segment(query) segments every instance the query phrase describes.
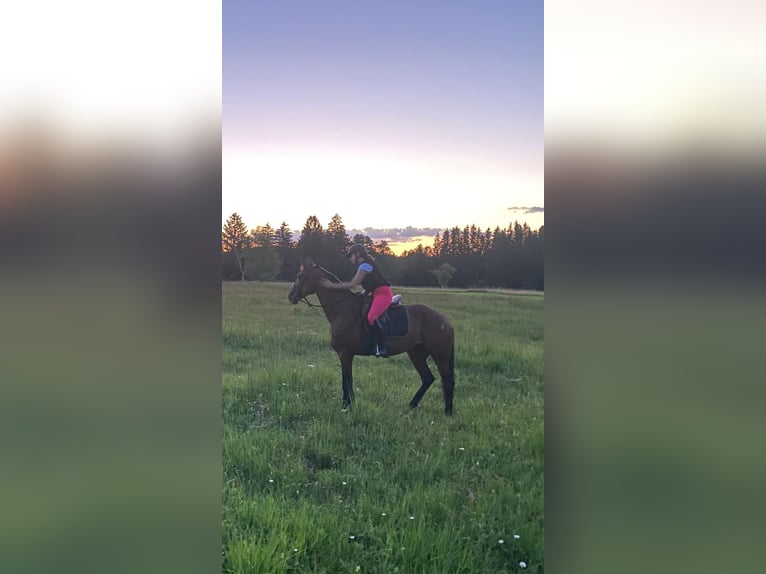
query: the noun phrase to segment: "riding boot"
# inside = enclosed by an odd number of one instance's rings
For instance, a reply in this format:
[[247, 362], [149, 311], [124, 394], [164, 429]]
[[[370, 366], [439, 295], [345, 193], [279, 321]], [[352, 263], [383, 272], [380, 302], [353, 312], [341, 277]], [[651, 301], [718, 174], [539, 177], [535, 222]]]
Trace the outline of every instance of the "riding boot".
[[388, 351], [385, 345], [385, 338], [383, 332], [382, 327], [378, 320], [376, 320], [371, 326], [372, 329], [377, 341], [376, 356], [381, 357], [388, 358]]

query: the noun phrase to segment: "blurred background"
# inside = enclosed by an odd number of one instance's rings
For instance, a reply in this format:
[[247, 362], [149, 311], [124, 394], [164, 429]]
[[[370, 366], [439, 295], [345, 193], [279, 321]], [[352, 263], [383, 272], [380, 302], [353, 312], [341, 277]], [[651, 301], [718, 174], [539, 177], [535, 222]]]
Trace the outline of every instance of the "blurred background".
[[[0, 453], [0, 571], [112, 572], [215, 571], [220, 569], [220, 331], [221, 3], [208, 1], [105, 4], [78, 0], [7, 6], [0, 24], [0, 262]], [[546, 1], [545, 90], [548, 233], [547, 267], [547, 566], [551, 572], [686, 572], [759, 571], [764, 478], [762, 391], [763, 256], [758, 248], [764, 181], [764, 4], [750, 0], [658, 2]]]
[[551, 0], [546, 2], [545, 76], [547, 244], [546, 255], [546, 481], [546, 565], [552, 572], [704, 572], [761, 570], [758, 540], [765, 529], [761, 512], [766, 466], [760, 439], [766, 429], [760, 410], [764, 397], [759, 357], [762, 345], [764, 259], [758, 248], [764, 210], [765, 78], [763, 25], [766, 9], [758, 2], [610, 2], [595, 0], [573, 3]]
[[69, 2], [22, 3], [4, 7], [0, 30], [0, 305], [0, 453], [0, 572], [209, 572], [220, 570], [220, 262], [218, 245], [221, 179], [221, 5], [218, 1], [102, 3], [76, 0]]

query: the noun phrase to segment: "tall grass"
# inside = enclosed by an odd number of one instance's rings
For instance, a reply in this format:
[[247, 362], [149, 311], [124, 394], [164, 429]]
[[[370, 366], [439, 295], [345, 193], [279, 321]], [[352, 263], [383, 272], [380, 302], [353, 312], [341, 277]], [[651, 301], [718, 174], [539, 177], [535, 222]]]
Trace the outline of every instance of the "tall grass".
[[420, 379], [405, 354], [390, 358], [356, 357], [354, 364], [355, 403], [348, 413], [341, 410], [341, 379], [339, 361], [329, 345], [329, 325], [324, 316], [304, 305], [292, 306], [287, 300], [288, 285], [276, 283], [223, 284], [223, 569], [233, 573], [313, 572], [318, 573], [498, 573], [543, 571], [543, 445], [543, 296], [448, 290], [398, 289], [408, 303], [425, 303], [448, 315], [456, 329], [456, 377], [454, 417], [446, 417], [438, 378], [415, 411], [407, 407]]

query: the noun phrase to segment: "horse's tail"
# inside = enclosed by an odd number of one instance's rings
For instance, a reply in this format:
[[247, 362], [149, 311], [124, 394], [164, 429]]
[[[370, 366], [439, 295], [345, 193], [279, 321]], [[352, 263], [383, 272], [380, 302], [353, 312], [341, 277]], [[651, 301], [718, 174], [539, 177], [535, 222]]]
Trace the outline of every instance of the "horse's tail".
[[445, 414], [450, 415], [452, 414], [455, 379], [454, 364], [454, 358], [455, 354], [454, 349], [454, 338], [452, 344], [451, 351], [448, 362], [448, 376], [442, 378], [443, 389], [445, 402]]
[[454, 339], [452, 343], [451, 353], [449, 359], [449, 369], [450, 375], [454, 383], [455, 374], [454, 367], [454, 359], [455, 355], [454, 348]]

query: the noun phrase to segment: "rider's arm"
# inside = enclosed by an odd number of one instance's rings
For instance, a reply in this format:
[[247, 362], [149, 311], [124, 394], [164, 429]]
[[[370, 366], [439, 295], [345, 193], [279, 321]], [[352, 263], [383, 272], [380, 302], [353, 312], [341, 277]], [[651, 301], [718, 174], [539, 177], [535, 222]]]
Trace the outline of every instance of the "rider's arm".
[[349, 282], [333, 283], [331, 284], [331, 288], [340, 289], [351, 289], [361, 285], [362, 282], [367, 273], [367, 272], [359, 268], [353, 278]]
[[340, 282], [334, 283], [327, 280], [322, 280], [322, 285], [327, 288], [336, 289], [352, 289], [360, 285], [367, 273], [360, 267], [354, 276], [350, 281], [346, 282]]

